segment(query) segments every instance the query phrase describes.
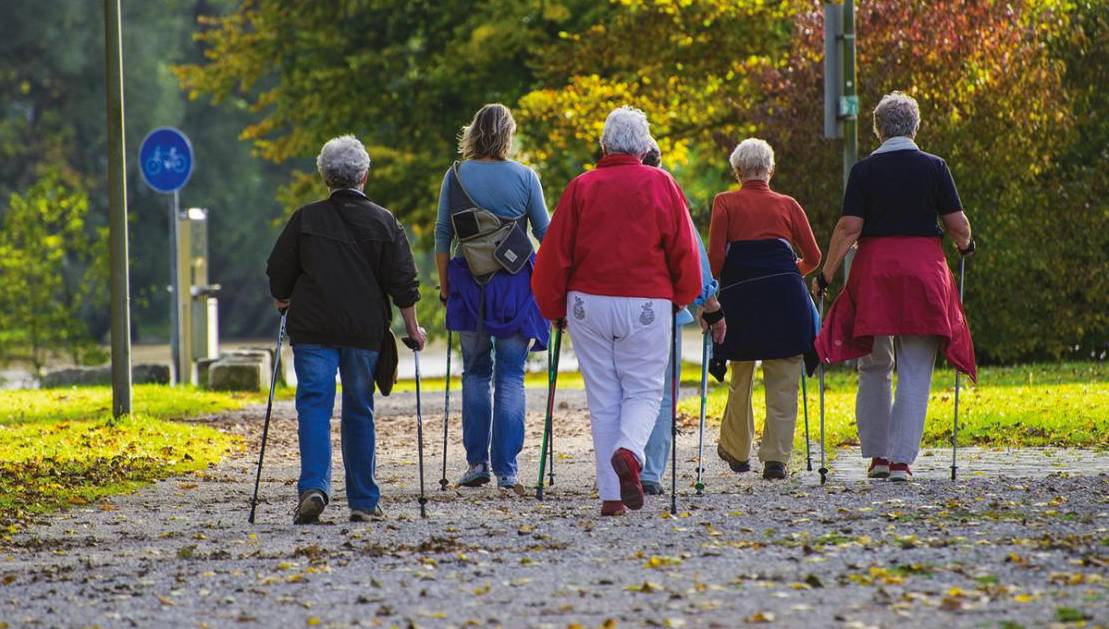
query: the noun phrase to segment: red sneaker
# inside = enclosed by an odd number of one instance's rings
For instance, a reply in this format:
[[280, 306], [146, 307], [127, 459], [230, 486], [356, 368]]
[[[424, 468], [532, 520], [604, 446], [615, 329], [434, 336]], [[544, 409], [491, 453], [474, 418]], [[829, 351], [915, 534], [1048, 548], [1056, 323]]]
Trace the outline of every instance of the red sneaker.
[[909, 465], [905, 463], [894, 463], [890, 465], [889, 480], [892, 482], [909, 482], [913, 476]]
[[603, 516], [617, 516], [626, 514], [626, 510], [623, 502], [619, 501], [603, 501], [602, 505], [601, 514]]
[[890, 461], [886, 459], [878, 457], [874, 457], [871, 462], [867, 474], [868, 478], [879, 479], [884, 479], [890, 477]]
[[641, 509], [644, 503], [644, 494], [640, 479], [640, 465], [634, 454], [620, 447], [612, 456], [611, 463], [620, 480], [621, 499], [624, 505], [633, 510]]

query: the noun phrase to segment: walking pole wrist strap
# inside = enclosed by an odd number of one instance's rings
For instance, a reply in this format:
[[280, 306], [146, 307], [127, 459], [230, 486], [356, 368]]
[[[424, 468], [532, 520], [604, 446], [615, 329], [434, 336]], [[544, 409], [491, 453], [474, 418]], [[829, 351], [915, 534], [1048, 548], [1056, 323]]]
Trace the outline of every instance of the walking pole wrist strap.
[[714, 325], [718, 322], [724, 318], [724, 313], [722, 308], [712, 312], [703, 312], [702, 315], [703, 320], [709, 325]]

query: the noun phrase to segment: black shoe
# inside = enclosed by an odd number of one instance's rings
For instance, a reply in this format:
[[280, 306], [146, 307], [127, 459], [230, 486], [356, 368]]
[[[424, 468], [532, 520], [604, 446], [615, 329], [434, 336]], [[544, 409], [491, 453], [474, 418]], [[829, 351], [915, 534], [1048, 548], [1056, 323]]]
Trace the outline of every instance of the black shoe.
[[740, 461], [726, 452], [722, 447], [718, 445], [717, 453], [719, 457], [727, 463], [732, 471], [738, 473], [743, 473], [750, 472], [751, 468], [748, 461]]
[[319, 517], [327, 503], [326, 497], [322, 491], [313, 489], [303, 492], [300, 496], [297, 508], [294, 517], [294, 524], [310, 524], [318, 522]]
[[787, 476], [786, 467], [784, 463], [773, 461], [769, 461], [764, 463], [763, 478], [767, 480], [784, 480]]
[[652, 481], [641, 481], [644, 493], [647, 495], [664, 495], [665, 491], [660, 483]]

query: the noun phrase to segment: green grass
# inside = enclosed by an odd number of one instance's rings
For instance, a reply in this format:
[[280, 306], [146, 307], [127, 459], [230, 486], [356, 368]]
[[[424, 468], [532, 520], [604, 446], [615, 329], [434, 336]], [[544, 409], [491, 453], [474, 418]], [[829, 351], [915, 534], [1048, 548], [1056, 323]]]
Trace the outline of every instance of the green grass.
[[[971, 384], [964, 376], [960, 399], [959, 444], [995, 447], [1032, 447], [1047, 446], [1109, 449], [1109, 385], [1104, 363], [1063, 363], [980, 369], [978, 385]], [[826, 378], [826, 430], [828, 446], [858, 445], [854, 418], [854, 404], [857, 376], [846, 368], [829, 369]], [[936, 367], [923, 443], [927, 447], [946, 447], [950, 445], [954, 399], [954, 376], [951, 369]], [[710, 388], [707, 406], [708, 422], [718, 426], [726, 404], [728, 387], [722, 383]], [[808, 379], [810, 424], [814, 441], [818, 438], [819, 403], [817, 377]], [[761, 375], [754, 394], [756, 426], [760, 430], [765, 411]], [[686, 420], [696, 420], [699, 413], [699, 397], [683, 399], [679, 407]], [[804, 449], [803, 410], [799, 408], [795, 448]]]
[[[580, 372], [559, 372], [557, 385], [559, 389], [584, 389], [584, 383]], [[699, 364], [684, 362], [682, 366], [681, 381], [684, 386], [699, 386], [701, 369]], [[422, 392], [430, 395], [443, 393], [445, 380], [442, 376], [433, 378], [423, 378], [421, 382]], [[546, 371], [527, 373], [525, 377], [525, 386], [529, 388], [546, 388], [548, 384], [548, 375]], [[395, 392], [415, 392], [415, 381], [411, 379], [405, 379], [397, 382], [394, 388]], [[459, 373], [454, 373], [452, 377], [451, 384], [452, 392], [459, 392], [461, 383]]]
[[[0, 533], [9, 532], [43, 514], [68, 506], [90, 504], [107, 495], [128, 491], [155, 480], [204, 469], [239, 444], [236, 438], [209, 427], [174, 420], [232, 410], [265, 400], [264, 394], [236, 394], [209, 392], [186, 387], [171, 388], [157, 385], [138, 385], [134, 389], [133, 416], [117, 422], [110, 419], [111, 390], [107, 387], [12, 391], [0, 391]], [[100, 508], [112, 508], [104, 502]]]
[[[112, 395], [110, 387], [103, 386], [53, 389], [0, 391], [0, 425], [9, 425], [68, 420], [104, 420], [109, 419]], [[238, 409], [249, 404], [265, 400], [265, 393], [230, 393], [207, 391], [191, 387], [168, 387], [160, 385], [135, 385], [132, 408], [136, 415], [173, 420]]]

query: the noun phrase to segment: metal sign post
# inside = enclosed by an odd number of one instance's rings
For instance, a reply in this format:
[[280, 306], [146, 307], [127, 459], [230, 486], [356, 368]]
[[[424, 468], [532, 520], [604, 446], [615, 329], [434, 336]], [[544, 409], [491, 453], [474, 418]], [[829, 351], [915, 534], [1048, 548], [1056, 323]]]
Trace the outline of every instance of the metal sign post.
[[180, 211], [179, 204], [179, 190], [186, 185], [192, 174], [194, 164], [192, 148], [188, 138], [179, 130], [169, 127], [161, 127], [150, 132], [140, 145], [139, 162], [144, 181], [154, 190], [161, 193], [172, 193], [168, 224], [169, 241], [171, 322], [170, 339], [174, 382], [189, 382], [191, 378], [191, 364], [184, 364], [181, 348], [181, 309], [189, 306], [188, 298], [182, 293], [177, 266], [179, 238], [177, 231], [177, 224]]
[[[843, 185], [845, 190], [850, 172], [857, 159], [859, 101], [857, 94], [856, 71], [856, 49], [854, 0], [844, 0], [843, 4], [827, 2], [824, 6], [825, 23], [824, 28], [824, 68], [825, 72], [824, 83], [825, 104], [824, 111], [824, 137], [828, 139], [843, 139], [843, 158], [842, 173]], [[844, 265], [845, 282], [854, 256], [854, 248], [847, 253]]]

